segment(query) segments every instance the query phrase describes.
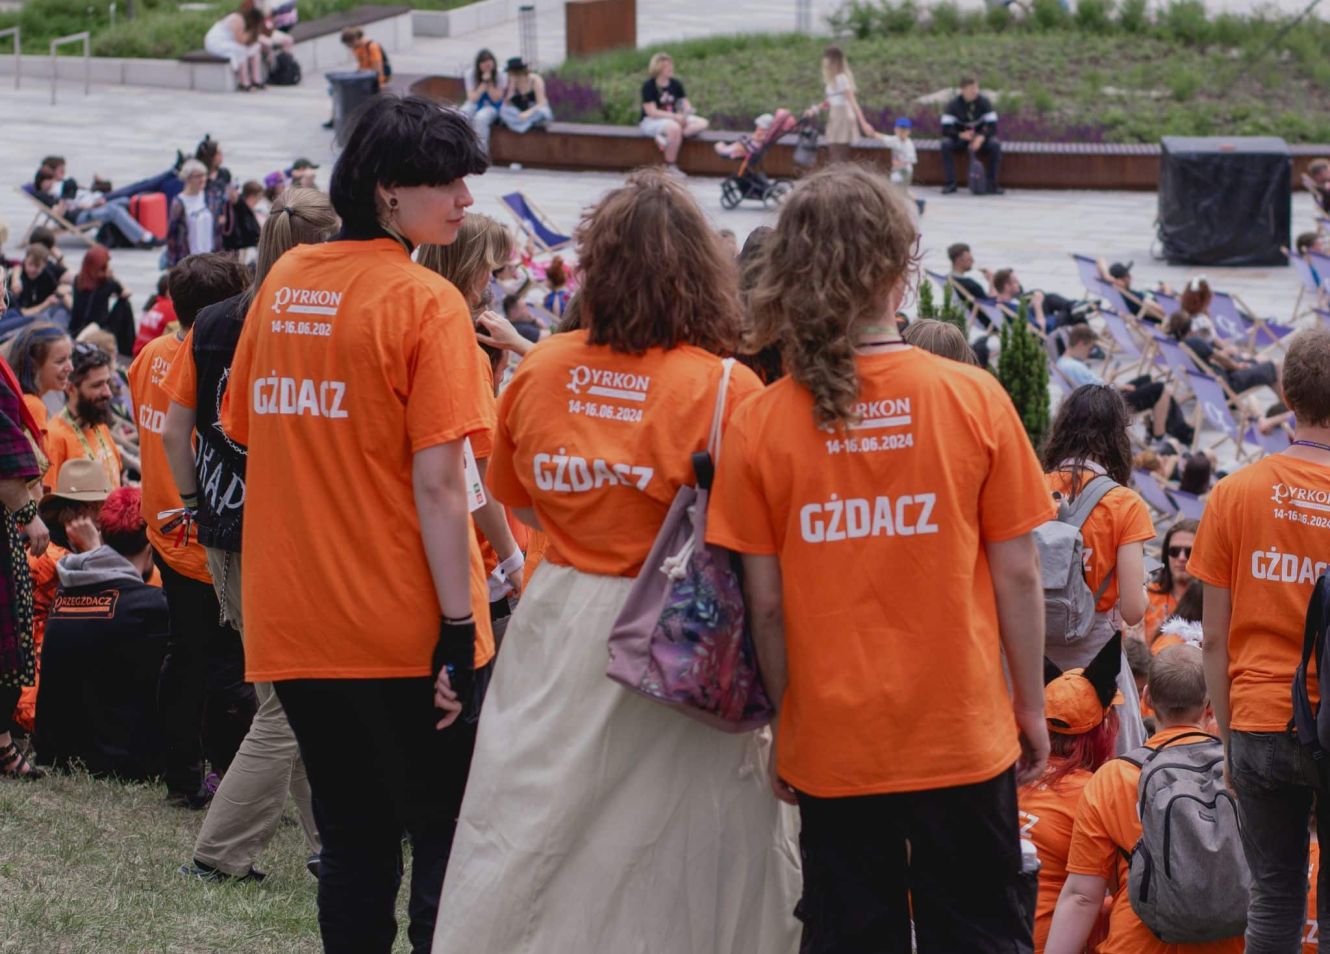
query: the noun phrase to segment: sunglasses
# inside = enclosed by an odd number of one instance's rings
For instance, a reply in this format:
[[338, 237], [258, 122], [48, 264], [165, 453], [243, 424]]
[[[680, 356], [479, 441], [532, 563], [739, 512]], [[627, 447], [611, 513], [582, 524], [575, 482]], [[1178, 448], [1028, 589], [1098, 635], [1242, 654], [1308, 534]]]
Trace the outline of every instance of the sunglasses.
[[1193, 549], [1191, 546], [1184, 546], [1176, 545], [1168, 547], [1168, 554], [1170, 558], [1177, 558], [1183, 556], [1190, 557]]

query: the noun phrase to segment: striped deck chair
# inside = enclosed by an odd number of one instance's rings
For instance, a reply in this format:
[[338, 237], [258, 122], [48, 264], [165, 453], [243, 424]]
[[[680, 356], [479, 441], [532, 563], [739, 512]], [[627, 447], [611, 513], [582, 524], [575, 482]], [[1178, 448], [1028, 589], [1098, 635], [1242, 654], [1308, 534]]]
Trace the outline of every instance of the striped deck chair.
[[1193, 370], [1189, 375], [1191, 388], [1196, 397], [1193, 450], [1198, 449], [1202, 434], [1202, 424], [1207, 421], [1225, 436], [1205, 449], [1212, 450], [1231, 441], [1234, 445], [1236, 454], [1244, 463], [1263, 455], [1264, 451], [1259, 446], [1253, 447], [1244, 442], [1245, 429], [1239, 425], [1233, 414], [1229, 401], [1229, 391], [1215, 378]]
[[1170, 489], [1167, 493], [1177, 506], [1179, 515], [1184, 518], [1198, 521], [1202, 518], [1205, 507], [1204, 499], [1196, 495], [1179, 490]]
[[[1299, 280], [1299, 292], [1294, 306], [1292, 318], [1295, 321], [1309, 310], [1325, 304], [1325, 295], [1317, 272], [1309, 262], [1301, 256], [1294, 253], [1288, 253], [1288, 260]], [[1303, 306], [1305, 300], [1310, 300], [1311, 306], [1305, 310]], [[1326, 277], [1330, 277], [1329, 271]]]
[[57, 234], [57, 238], [61, 235], [70, 235], [91, 246], [97, 245], [94, 236], [104, 223], [90, 220], [82, 225], [75, 224], [73, 220], [58, 212], [52, 207], [48, 206], [38, 198], [31, 183], [14, 189], [37, 209], [22, 241], [26, 242], [33, 229], [44, 224]]
[[573, 238], [559, 230], [547, 216], [520, 191], [501, 196], [501, 200], [506, 209], [515, 217], [521, 228], [542, 253], [550, 253], [569, 246], [573, 243]]
[[1132, 487], [1152, 509], [1165, 518], [1172, 518], [1178, 515], [1178, 506], [1150, 472], [1141, 470], [1133, 470], [1132, 475]]

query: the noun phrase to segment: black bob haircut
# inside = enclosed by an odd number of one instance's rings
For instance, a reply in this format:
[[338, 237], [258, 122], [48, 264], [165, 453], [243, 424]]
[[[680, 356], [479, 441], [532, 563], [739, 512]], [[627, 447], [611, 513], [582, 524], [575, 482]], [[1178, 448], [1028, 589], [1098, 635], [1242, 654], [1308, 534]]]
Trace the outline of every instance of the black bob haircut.
[[333, 170], [328, 193], [347, 233], [357, 236], [381, 232], [376, 197], [376, 186], [443, 186], [465, 176], [482, 174], [488, 167], [488, 160], [467, 118], [462, 113], [421, 97], [379, 94], [362, 105], [348, 125], [344, 149]]

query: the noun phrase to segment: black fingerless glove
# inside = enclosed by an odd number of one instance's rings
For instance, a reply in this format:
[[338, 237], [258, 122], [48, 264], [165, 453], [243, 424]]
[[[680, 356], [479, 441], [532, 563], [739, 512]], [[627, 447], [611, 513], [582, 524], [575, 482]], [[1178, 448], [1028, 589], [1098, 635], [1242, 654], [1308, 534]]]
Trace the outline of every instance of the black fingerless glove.
[[471, 724], [477, 720], [479, 707], [475, 695], [475, 671], [474, 667], [476, 627], [474, 621], [464, 623], [441, 622], [438, 641], [433, 654], [433, 672], [436, 679], [441, 670], [447, 669], [451, 686], [463, 706], [461, 718]]

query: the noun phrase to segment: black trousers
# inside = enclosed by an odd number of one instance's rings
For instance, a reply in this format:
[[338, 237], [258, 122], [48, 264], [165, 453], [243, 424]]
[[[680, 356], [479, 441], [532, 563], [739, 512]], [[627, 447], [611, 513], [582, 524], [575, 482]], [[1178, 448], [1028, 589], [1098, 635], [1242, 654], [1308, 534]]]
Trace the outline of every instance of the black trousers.
[[911, 952], [911, 905], [918, 954], [1027, 954], [1032, 951], [1032, 912], [1022, 901], [1020, 842], [1014, 769], [979, 784], [898, 794], [834, 798], [799, 795], [804, 891], [797, 913], [804, 924], [801, 954], [907, 954]]
[[21, 697], [21, 687], [0, 686], [0, 735], [11, 731], [14, 712]]
[[199, 792], [203, 782], [203, 763], [205, 758], [219, 775], [225, 772], [247, 732], [257, 706], [255, 691], [244, 679], [244, 657], [240, 636], [234, 629], [219, 622], [219, 605], [212, 585], [179, 574], [154, 552], [155, 563], [160, 571], [170, 614], [170, 630], [158, 688], [158, 707], [166, 743], [165, 779], [169, 792], [193, 795]]
[[[409, 836], [412, 850], [408, 934], [414, 954], [429, 954], [441, 892], [476, 737], [476, 725], [459, 721], [441, 731], [434, 727], [440, 716], [433, 704], [433, 680], [424, 677], [389, 679], [323, 679], [282, 681], [274, 684], [298, 742], [311, 787], [314, 817], [322, 841], [318, 895], [319, 923], [326, 954], [390, 954], [396, 934], [395, 905], [403, 874], [402, 837]], [[477, 672], [477, 691], [483, 693], [491, 668]]]
[[[956, 186], [955, 161], [955, 153], [969, 153], [969, 143], [964, 140], [953, 140], [943, 137], [941, 141], [941, 155], [946, 186]], [[1000, 142], [993, 137], [986, 140], [976, 154], [984, 161], [986, 173], [987, 185], [990, 189], [998, 185], [998, 175], [1001, 153]]]

